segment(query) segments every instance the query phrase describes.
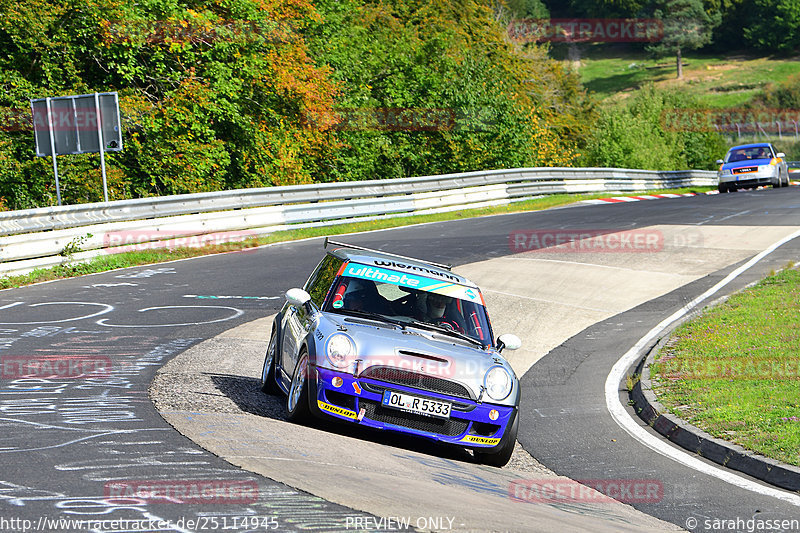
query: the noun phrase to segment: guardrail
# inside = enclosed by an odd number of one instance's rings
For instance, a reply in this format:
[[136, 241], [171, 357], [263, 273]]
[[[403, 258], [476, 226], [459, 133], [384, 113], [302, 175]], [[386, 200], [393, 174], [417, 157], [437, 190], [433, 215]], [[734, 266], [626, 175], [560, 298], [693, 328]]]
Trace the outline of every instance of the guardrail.
[[504, 204], [547, 194], [638, 191], [650, 189], [717, 185], [716, 173], [708, 171], [653, 171], [598, 168], [522, 168], [397, 179], [259, 188], [33, 209], [0, 213], [0, 275], [20, 274], [38, 268], [130, 249], [134, 245], [142, 247], [191, 245], [241, 239], [292, 227], [340, 223], [383, 217], [398, 216]]

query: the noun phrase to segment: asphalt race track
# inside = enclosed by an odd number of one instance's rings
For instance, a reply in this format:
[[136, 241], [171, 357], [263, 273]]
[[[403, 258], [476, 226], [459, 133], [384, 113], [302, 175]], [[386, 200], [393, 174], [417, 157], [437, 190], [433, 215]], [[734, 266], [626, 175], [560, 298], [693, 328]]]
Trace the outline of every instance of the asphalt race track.
[[[0, 530], [81, 531], [122, 531], [120, 519], [146, 520], [151, 531], [396, 530], [403, 524], [382, 520], [365, 506], [341, 505], [236, 467], [176, 432], [157, 412], [147, 395], [156, 371], [170, 359], [239, 326], [272, 315], [280, 307], [284, 290], [301, 285], [321, 256], [320, 239], [243, 252], [124, 270], [0, 292], [0, 355], [4, 358], [0, 387]], [[613, 421], [605, 408], [604, 381], [614, 363], [652, 327], [763, 248], [799, 227], [800, 189], [791, 188], [711, 196], [570, 208], [451, 222], [350, 236], [341, 240], [457, 265], [485, 289], [497, 333], [513, 331], [537, 338], [514, 365], [523, 376], [523, 417], [518, 441], [532, 456], [557, 474], [580, 480], [654, 482], [660, 489], [652, 498], [628, 498], [633, 508], [682, 528], [706, 532], [705, 519], [788, 519], [800, 516], [794, 503], [739, 488], [681, 465], [641, 445]], [[528, 265], [510, 243], [510, 234], [533, 229], [582, 229], [603, 233], [642, 230], [671, 241], [662, 247], [631, 253], [555, 253]], [[651, 530], [658, 522], [630, 511], [599, 512], [573, 512], [573, 529]], [[724, 289], [728, 293], [799, 257], [800, 246], [793, 241], [775, 251]], [[466, 457], [417, 443], [400, 445], [402, 452], [449, 463], [451, 470], [479, 468]], [[58, 367], [58, 379], [21, 377], [31, 363], [54, 365], [57, 360], [72, 361], [72, 366]], [[241, 390], [216, 374], [217, 390], [203, 393], [222, 397]], [[622, 285], [608, 285], [594, 277], [599, 269], [618, 274]], [[542, 298], [522, 297], [518, 285], [541, 286]], [[439, 522], [426, 522], [421, 529], [458, 529], [442, 515]], [[414, 506], [400, 498], [395, 509], [398, 516], [414, 516]], [[507, 269], [500, 283], [482, 282], [485, 271]], [[552, 282], [557, 276], [586, 284], [578, 291]], [[551, 502], [541, 502], [556, 522], [566, 510]], [[376, 452], [395, 449], [385, 441], [364, 439]], [[519, 523], [515, 531], [548, 530], [540, 523]], [[570, 301], [582, 320], [561, 320]], [[48, 523], [57, 517], [92, 521], [84, 524]], [[340, 432], [324, 427], [314, 429], [325, 439]], [[98, 377], [88, 378], [75, 369], [90, 367]], [[248, 414], [274, 420], [268, 411]], [[299, 445], [313, 451], [315, 441]], [[482, 530], [472, 522], [466, 529]], [[239, 438], [249, 438], [245, 427]]]

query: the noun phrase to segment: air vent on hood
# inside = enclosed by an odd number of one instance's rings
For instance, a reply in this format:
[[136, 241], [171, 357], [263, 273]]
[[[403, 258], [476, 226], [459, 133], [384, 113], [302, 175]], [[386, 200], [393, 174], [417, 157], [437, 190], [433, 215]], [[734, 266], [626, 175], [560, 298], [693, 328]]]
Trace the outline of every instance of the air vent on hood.
[[441, 357], [429, 354], [414, 351], [406, 350], [402, 350], [398, 350], [398, 352], [401, 355], [416, 357], [434, 361], [446, 364], [450, 363], [450, 361]]

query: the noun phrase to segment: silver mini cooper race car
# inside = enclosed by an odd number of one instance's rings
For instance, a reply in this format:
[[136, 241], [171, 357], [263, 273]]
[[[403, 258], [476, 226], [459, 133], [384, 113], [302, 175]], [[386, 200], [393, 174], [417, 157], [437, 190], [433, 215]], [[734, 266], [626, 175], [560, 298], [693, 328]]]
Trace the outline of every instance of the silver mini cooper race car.
[[518, 349], [520, 338], [509, 334], [494, 338], [482, 295], [477, 285], [451, 271], [449, 266], [325, 240], [325, 248], [332, 245], [303, 288], [293, 288], [286, 292], [286, 302], [274, 321], [261, 376], [261, 388], [266, 393], [287, 395], [288, 419], [299, 422], [312, 414], [364, 426], [423, 437], [472, 449], [477, 461], [500, 467], [509, 462], [518, 432], [520, 394], [518, 377], [500, 352], [504, 349]]

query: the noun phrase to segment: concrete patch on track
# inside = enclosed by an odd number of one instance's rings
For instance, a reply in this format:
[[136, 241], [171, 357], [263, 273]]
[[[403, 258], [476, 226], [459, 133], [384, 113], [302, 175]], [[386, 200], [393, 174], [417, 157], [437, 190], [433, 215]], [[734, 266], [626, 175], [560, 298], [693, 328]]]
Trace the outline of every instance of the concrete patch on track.
[[[632, 507], [607, 499], [591, 489], [578, 499], [566, 500], [559, 491], [573, 483], [548, 471], [518, 446], [511, 463], [503, 470], [473, 463], [469, 452], [362, 430], [340, 425], [310, 427], [285, 422], [283, 400], [260, 393], [258, 381], [271, 319], [265, 318], [244, 325], [197, 345], [161, 368], [149, 391], [161, 415], [183, 435], [235, 465], [343, 505], [380, 516], [408, 519], [414, 529], [444, 531], [555, 531], [674, 531], [678, 528], [635, 511]], [[541, 487], [533, 499], [529, 490], [520, 499], [517, 487]]]
[[[511, 464], [501, 470], [475, 464], [468, 452], [362, 430], [354, 425], [299, 426], [284, 421], [283, 399], [266, 396], [259, 391], [259, 378], [271, 322], [268, 317], [239, 327], [190, 349], [161, 368], [151, 388], [151, 397], [164, 418], [187, 437], [233, 464], [351, 508], [386, 517], [411, 517], [411, 526], [431, 530], [486, 531], [576, 530], [609, 531], [676, 530], [674, 525], [662, 522], [619, 503], [599, 503], [595, 500], [565, 501], [556, 494], [533, 503], [512, 498], [513, 486], [568, 480], [552, 474], [518, 446]], [[525, 252], [459, 267], [455, 270], [477, 282], [484, 290], [496, 333], [515, 332], [523, 339], [524, 348], [507, 354], [520, 376], [546, 353], [586, 327], [676, 289], [692, 281], [749, 256], [797, 228], [773, 227], [700, 226], [653, 226], [644, 230], [660, 233], [663, 246], [651, 251], [592, 253], [569, 251]], [[413, 522], [422, 516], [441, 520], [433, 527]]]
[[520, 350], [506, 353], [516, 372], [521, 376], [539, 359], [567, 339], [596, 323], [674, 290], [688, 283], [753, 255], [769, 244], [795, 231], [795, 227], [778, 226], [758, 227], [693, 225], [689, 226], [653, 226], [636, 230], [660, 236], [660, 245], [650, 250], [623, 252], [613, 249], [588, 253], [575, 246], [571, 251], [567, 245], [559, 251], [555, 248], [528, 251], [459, 267], [458, 272], [474, 281], [483, 289], [496, 334], [511, 332], [518, 334], [524, 343]]

